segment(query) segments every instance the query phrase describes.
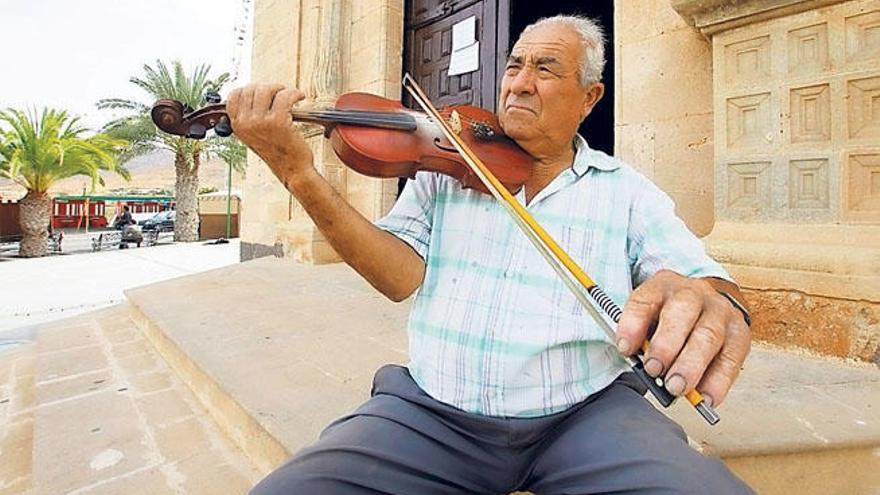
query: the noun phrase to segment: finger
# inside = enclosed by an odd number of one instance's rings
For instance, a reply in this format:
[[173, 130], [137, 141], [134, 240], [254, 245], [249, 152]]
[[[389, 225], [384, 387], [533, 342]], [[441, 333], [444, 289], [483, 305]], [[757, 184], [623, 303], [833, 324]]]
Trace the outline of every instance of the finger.
[[241, 88], [235, 88], [229, 95], [227, 99], [226, 106], [227, 115], [228, 115], [231, 121], [236, 120], [240, 108], [241, 92]]
[[285, 89], [276, 94], [274, 99], [270, 111], [272, 118], [280, 123], [285, 123], [289, 126], [293, 127], [293, 121], [291, 118], [291, 112], [297, 102], [301, 101], [305, 97], [301, 91], [294, 89]]
[[716, 406], [721, 404], [725, 399], [733, 383], [737, 377], [749, 353], [751, 340], [748, 327], [739, 317], [739, 321], [734, 320], [728, 327], [727, 337], [721, 351], [711, 363], [697, 388], [706, 397]]
[[298, 89], [286, 88], [281, 91], [276, 95], [272, 104], [271, 111], [274, 114], [285, 119], [289, 119], [290, 112], [296, 103], [297, 103], [305, 98], [304, 93]]
[[277, 93], [284, 89], [284, 86], [280, 84], [260, 84], [255, 90], [252, 106], [253, 111], [261, 115], [268, 113], [271, 108], [274, 99]]
[[662, 284], [658, 283], [653, 278], [640, 286], [633, 292], [625, 305], [617, 327], [618, 349], [625, 355], [630, 355], [637, 351], [647, 336], [649, 329], [658, 319], [665, 295]]
[[663, 371], [669, 368], [682, 349], [703, 310], [704, 296], [690, 289], [683, 289], [678, 291], [667, 300], [660, 311], [659, 322], [656, 330], [650, 341], [645, 357], [645, 368], [649, 375], [655, 377], [661, 375]]
[[690, 333], [682, 350], [669, 369], [665, 382], [667, 390], [674, 395], [679, 396], [694, 389], [699, 382], [709, 365], [719, 352], [725, 342], [727, 319], [726, 307], [713, 302], [707, 306]]

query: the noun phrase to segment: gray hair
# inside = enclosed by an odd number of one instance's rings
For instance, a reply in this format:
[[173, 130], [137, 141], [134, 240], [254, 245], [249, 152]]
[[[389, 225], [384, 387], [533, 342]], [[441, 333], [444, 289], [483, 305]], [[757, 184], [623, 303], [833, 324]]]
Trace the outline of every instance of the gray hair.
[[533, 29], [550, 24], [561, 24], [572, 28], [580, 37], [584, 50], [584, 58], [580, 65], [580, 79], [583, 86], [599, 82], [606, 62], [604, 46], [606, 41], [603, 29], [596, 21], [586, 16], [570, 15], [555, 15], [557, 16], [543, 18], [528, 26], [524, 29], [522, 34], [526, 34]]

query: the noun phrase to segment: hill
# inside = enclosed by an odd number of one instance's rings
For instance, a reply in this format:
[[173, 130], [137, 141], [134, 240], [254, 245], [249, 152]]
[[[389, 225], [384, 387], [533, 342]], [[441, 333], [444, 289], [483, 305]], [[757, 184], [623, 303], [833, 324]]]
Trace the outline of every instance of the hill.
[[[127, 182], [117, 174], [101, 173], [105, 181], [105, 186], [97, 186], [95, 194], [105, 193], [120, 189], [159, 189], [174, 190], [175, 176], [172, 153], [166, 151], [159, 151], [133, 159], [125, 165], [131, 174], [131, 181]], [[227, 165], [220, 160], [215, 159], [202, 164], [199, 173], [199, 188], [214, 187], [220, 190], [225, 190], [227, 178]], [[50, 191], [52, 195], [61, 194], [82, 194], [84, 188], [87, 192], [90, 186], [89, 179], [82, 177], [74, 177], [58, 182]], [[25, 193], [25, 189], [6, 179], [0, 179], [0, 199], [20, 199]], [[233, 189], [241, 189], [241, 175], [233, 172]]]

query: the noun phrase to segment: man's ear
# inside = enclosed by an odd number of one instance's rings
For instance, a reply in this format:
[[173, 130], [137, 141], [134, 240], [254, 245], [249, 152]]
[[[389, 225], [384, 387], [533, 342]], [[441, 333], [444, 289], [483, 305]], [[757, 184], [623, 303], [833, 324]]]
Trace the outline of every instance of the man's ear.
[[591, 112], [595, 105], [600, 101], [604, 94], [604, 83], [593, 83], [586, 91], [583, 101], [582, 114], [582, 120], [586, 118]]

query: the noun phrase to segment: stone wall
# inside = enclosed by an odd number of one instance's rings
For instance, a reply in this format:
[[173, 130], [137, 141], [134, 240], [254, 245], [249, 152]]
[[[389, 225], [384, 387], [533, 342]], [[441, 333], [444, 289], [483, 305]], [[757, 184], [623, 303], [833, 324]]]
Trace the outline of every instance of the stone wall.
[[616, 0], [614, 25], [616, 94], [615, 99], [615, 154], [641, 171], [672, 197], [677, 206], [677, 212], [694, 232], [702, 236], [711, 230], [713, 223], [713, 134], [712, 59], [710, 42], [698, 31], [689, 25], [671, 6], [669, 0]]
[[[307, 96], [301, 107], [316, 108], [331, 106], [338, 94], [357, 90], [399, 98], [402, 56], [403, 0], [368, 0], [353, 2], [338, 0], [255, 0], [253, 82], [278, 82], [303, 89]], [[249, 171], [243, 187], [247, 205], [242, 214], [242, 260], [268, 255], [285, 256], [302, 262], [321, 263], [337, 261], [338, 257], [324, 240], [300, 205], [277, 180], [267, 166], [249, 152]], [[313, 149], [316, 167], [343, 197], [370, 220], [377, 219], [389, 209], [396, 198], [396, 179], [382, 180], [364, 177], [344, 167], [338, 160], [318, 126], [302, 126]]]
[[706, 240], [711, 254], [725, 264], [744, 289], [755, 313], [753, 329], [755, 338], [832, 355], [880, 362], [880, 34], [880, 4], [874, 0], [835, 1], [831, 0], [671, 0], [678, 12], [712, 41], [714, 130], [715, 226]]

